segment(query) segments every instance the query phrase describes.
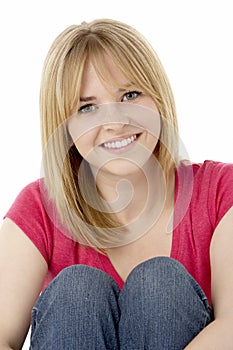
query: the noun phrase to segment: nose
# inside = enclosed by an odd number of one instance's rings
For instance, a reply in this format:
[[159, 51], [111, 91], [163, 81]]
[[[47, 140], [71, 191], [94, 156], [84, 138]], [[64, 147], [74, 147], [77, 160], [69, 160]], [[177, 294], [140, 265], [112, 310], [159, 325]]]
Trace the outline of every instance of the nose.
[[102, 105], [102, 113], [101, 111], [102, 118], [101, 116], [102, 122], [102, 127], [106, 130], [116, 130], [121, 129], [124, 125], [129, 124], [130, 124], [130, 118], [128, 114], [124, 108], [124, 105], [121, 103], [110, 103], [108, 104]]

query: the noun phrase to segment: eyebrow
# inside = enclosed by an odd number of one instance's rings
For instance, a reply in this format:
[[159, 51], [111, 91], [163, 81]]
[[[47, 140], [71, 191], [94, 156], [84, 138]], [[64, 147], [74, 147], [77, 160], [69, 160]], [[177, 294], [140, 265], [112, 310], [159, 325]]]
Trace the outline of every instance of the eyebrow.
[[87, 97], [80, 97], [80, 102], [86, 102], [91, 101], [96, 99], [96, 97], [94, 96], [91, 96]]
[[[89, 96], [85, 97], [80, 97], [80, 102], [87, 102], [91, 101], [96, 100], [96, 97], [94, 96]], [[127, 91], [128, 88], [134, 84], [130, 83], [127, 83], [126, 85], [125, 83], [125, 88], [120, 88], [116, 91], [121, 92]]]
[[[80, 98], [80, 102], [86, 102], [96, 100], [96, 97], [94, 96], [83, 96], [81, 97]], [[117, 92], [122, 92], [127, 91], [127, 87], [129, 87], [130, 85], [131, 84], [127, 84], [127, 86], [126, 85], [125, 89], [120, 88], [120, 89], [117, 90]]]

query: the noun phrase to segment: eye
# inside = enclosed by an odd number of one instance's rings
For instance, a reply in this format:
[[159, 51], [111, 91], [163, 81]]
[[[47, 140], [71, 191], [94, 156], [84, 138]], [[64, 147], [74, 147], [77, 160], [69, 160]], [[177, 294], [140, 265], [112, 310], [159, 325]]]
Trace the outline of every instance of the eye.
[[124, 94], [121, 101], [128, 101], [135, 100], [138, 96], [142, 94], [142, 92], [138, 91], [134, 90], [136, 91], [130, 91]]
[[87, 104], [82, 106], [81, 106], [78, 111], [80, 113], [89, 113], [93, 111], [97, 108], [97, 106], [92, 104]]

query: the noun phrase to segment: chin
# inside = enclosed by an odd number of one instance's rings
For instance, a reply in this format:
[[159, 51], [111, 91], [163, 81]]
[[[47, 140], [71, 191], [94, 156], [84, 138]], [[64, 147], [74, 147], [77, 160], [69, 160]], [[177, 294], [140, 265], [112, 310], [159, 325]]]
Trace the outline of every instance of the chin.
[[140, 164], [140, 166], [128, 160], [113, 160], [115, 161], [111, 161], [102, 168], [101, 170], [110, 175], [111, 174], [115, 176], [121, 177], [128, 176], [132, 175], [140, 171], [141, 171], [142, 167]]

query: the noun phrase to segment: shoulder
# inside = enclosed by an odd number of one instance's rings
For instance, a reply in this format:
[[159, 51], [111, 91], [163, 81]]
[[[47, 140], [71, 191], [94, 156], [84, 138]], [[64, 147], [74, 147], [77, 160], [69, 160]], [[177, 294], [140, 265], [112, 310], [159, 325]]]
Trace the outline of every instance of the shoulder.
[[44, 183], [43, 179], [38, 179], [35, 181], [30, 183], [23, 188], [16, 197], [14, 201], [4, 217], [12, 220], [31, 240], [37, 247], [44, 257], [47, 262], [50, 254], [50, 249], [52, 245], [52, 237], [54, 230], [54, 224], [49, 216], [49, 212], [45, 205], [45, 190]]
[[198, 189], [203, 192], [202, 194], [207, 196], [211, 199], [215, 198], [217, 200], [227, 199], [226, 196], [231, 202], [233, 199], [233, 164], [214, 161], [210, 161], [208, 160], [201, 164], [192, 164], [194, 175], [194, 183], [198, 191]]
[[186, 176], [183, 177], [187, 177], [186, 173], [192, 173], [185, 182], [189, 182], [192, 194], [192, 205], [201, 210], [207, 213], [211, 222], [213, 227], [215, 227], [228, 210], [233, 206], [233, 164], [220, 162], [218, 161], [207, 160], [202, 163], [192, 163], [187, 165], [183, 164], [181, 168]]
[[179, 167], [177, 171], [177, 177], [179, 182], [179, 179], [182, 184], [186, 183], [190, 184], [197, 186], [205, 186], [207, 185], [212, 187], [223, 184], [228, 185], [232, 185], [233, 177], [233, 163], [225, 163], [217, 161], [207, 160], [202, 163], [181, 162]]
[[40, 193], [39, 187], [40, 189], [39, 182], [40, 184], [40, 179], [37, 179], [37, 180], [26, 185], [22, 188], [16, 196], [16, 197], [10, 209], [10, 211], [14, 209], [14, 210], [19, 209], [26, 209], [26, 208], [31, 206], [34, 201], [38, 201], [40, 197], [39, 195]]
[[43, 202], [44, 202], [43, 198], [45, 198], [45, 190], [44, 183], [43, 179], [38, 179], [28, 184], [24, 187], [22, 189], [18, 194], [15, 199], [11, 207], [8, 212], [15, 212], [20, 211], [22, 214], [22, 211], [25, 215], [28, 211], [31, 216], [35, 210], [43, 210], [44, 208]]
[[193, 163], [192, 166], [195, 175], [199, 178], [211, 178], [213, 181], [221, 179], [221, 177], [226, 177], [230, 179], [233, 179], [233, 163], [225, 163], [217, 161], [207, 160], [202, 163]]

